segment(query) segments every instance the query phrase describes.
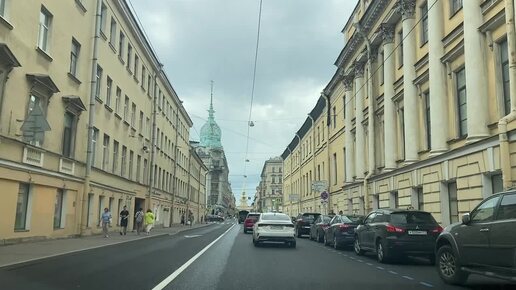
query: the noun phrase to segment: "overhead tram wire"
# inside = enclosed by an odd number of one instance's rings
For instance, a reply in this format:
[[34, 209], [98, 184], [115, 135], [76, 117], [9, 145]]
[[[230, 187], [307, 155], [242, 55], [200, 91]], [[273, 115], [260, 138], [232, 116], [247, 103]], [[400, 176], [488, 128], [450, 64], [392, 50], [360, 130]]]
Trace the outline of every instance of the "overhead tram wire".
[[262, 7], [263, 0], [260, 0], [259, 7], [257, 32], [256, 43], [254, 60], [253, 77], [252, 81], [251, 98], [250, 103], [249, 116], [247, 126], [246, 149], [244, 164], [244, 183], [243, 187], [245, 191], [246, 183], [246, 172], [248, 159], [248, 155], [250, 135], [250, 131], [252, 119], [252, 111], [253, 107], [254, 95], [256, 80], [256, 76], [258, 57], [260, 34], [261, 23]]
[[426, 13], [420, 17], [416, 23], [402, 39], [400, 43], [397, 44], [389, 55], [382, 61], [382, 65], [377, 67], [371, 75], [371, 77], [366, 79], [364, 83], [353, 95], [345, 104], [342, 109], [341, 109], [334, 114], [336, 115], [343, 111], [346, 106], [353, 100], [355, 99], [358, 93], [359, 92], [366, 86], [368, 82], [379, 70], [384, 64], [386, 59], [390, 58], [399, 48], [403, 41], [407, 38], [409, 34], [413, 32], [418, 25], [424, 18], [428, 16], [428, 11], [430, 11], [438, 1], [442, 1], [440, 0], [436, 0], [428, 9]]

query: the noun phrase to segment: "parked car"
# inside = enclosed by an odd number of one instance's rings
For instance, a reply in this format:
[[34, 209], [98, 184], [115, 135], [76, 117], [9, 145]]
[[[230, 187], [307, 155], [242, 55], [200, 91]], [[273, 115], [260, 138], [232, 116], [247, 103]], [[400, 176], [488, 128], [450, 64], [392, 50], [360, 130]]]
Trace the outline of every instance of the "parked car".
[[310, 227], [310, 239], [315, 240], [321, 243], [323, 242], [324, 238], [324, 233], [325, 229], [329, 226], [329, 223], [331, 219], [331, 216], [327, 215], [319, 215], [312, 225]]
[[335, 215], [331, 220], [328, 227], [324, 230], [324, 245], [332, 245], [336, 249], [347, 246], [353, 246], [355, 238], [355, 230], [359, 224], [361, 220], [358, 216]]
[[429, 258], [431, 263], [435, 263], [435, 257], [434, 250], [437, 237], [443, 230], [430, 213], [424, 211], [396, 209], [379, 209], [370, 213], [360, 225], [356, 229], [354, 248], [357, 255], [361, 255], [366, 251], [371, 251], [375, 252], [379, 262], [384, 263], [393, 261], [397, 258], [408, 256], [423, 256]]
[[281, 213], [264, 213], [259, 216], [259, 218], [254, 225], [253, 232], [253, 244], [258, 247], [261, 243], [270, 242], [280, 242], [285, 243], [291, 247], [296, 248], [296, 242], [294, 234], [294, 226], [290, 219], [288, 215]]
[[244, 221], [244, 228], [243, 232], [246, 233], [250, 232], [248, 231], [253, 231], [253, 228], [254, 224], [258, 219], [260, 215], [260, 213], [248, 213], [248, 214], [245, 220]]
[[463, 284], [472, 273], [516, 282], [516, 191], [512, 191], [496, 194], [484, 200], [470, 213], [462, 216], [462, 223], [453, 224], [445, 228], [437, 239], [436, 248], [437, 270], [443, 281], [452, 284]]
[[301, 213], [297, 216], [295, 224], [295, 232], [297, 237], [301, 237], [303, 235], [309, 235], [310, 233], [310, 227], [315, 221], [319, 215], [322, 215], [319, 213]]
[[246, 218], [249, 213], [250, 212], [246, 210], [242, 210], [238, 212], [238, 223], [240, 224], [244, 222]]
[[223, 222], [224, 220], [225, 219], [221, 216], [217, 215], [207, 215], [206, 217], [206, 221], [209, 222]]

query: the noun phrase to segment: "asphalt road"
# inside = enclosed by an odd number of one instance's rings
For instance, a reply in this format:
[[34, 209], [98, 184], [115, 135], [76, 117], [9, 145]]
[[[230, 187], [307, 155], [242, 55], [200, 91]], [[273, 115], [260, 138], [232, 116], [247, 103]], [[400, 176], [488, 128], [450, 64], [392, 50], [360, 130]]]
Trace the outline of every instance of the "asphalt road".
[[350, 250], [335, 250], [304, 238], [297, 240], [297, 248], [293, 249], [280, 245], [265, 245], [257, 248], [252, 245], [250, 234], [243, 234], [241, 225], [227, 224], [214, 224], [214, 225], [181, 233], [177, 235], [147, 239], [70, 254], [4, 268], [0, 268], [0, 289], [188, 289], [194, 290], [211, 289], [229, 290], [239, 289], [349, 289], [516, 289], [516, 285], [502, 286], [503, 282], [492, 280], [477, 276], [471, 276], [467, 287], [452, 287], [441, 282], [434, 268], [424, 260], [412, 259], [396, 264], [378, 264], [372, 255], [358, 257]]

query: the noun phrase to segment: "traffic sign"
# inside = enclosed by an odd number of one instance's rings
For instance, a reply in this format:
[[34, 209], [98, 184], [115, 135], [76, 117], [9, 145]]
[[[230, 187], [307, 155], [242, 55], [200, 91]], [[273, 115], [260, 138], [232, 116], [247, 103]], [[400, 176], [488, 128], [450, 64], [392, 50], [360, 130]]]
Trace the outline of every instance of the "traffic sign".
[[320, 196], [323, 201], [327, 201], [329, 198], [329, 193], [327, 191], [323, 191]]
[[312, 184], [312, 190], [315, 191], [320, 192], [327, 191], [328, 187], [328, 185], [327, 181], [323, 180], [319, 180], [321, 181], [313, 181]]

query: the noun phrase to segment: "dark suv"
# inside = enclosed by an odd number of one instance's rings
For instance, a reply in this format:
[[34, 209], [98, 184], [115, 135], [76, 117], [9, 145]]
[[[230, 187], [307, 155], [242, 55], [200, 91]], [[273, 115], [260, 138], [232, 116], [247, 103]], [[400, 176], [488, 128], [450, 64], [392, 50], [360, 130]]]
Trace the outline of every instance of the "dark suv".
[[303, 235], [309, 235], [310, 233], [310, 228], [320, 214], [321, 213], [301, 213], [297, 216], [295, 224], [295, 234], [297, 237], [301, 237]]
[[462, 223], [458, 223], [448, 226], [438, 238], [436, 246], [437, 270], [441, 278], [446, 282], [452, 284], [464, 284], [471, 273], [494, 277], [516, 282], [516, 191], [512, 191], [496, 194], [484, 200], [470, 213], [462, 216]]
[[360, 225], [356, 229], [354, 248], [357, 255], [361, 255], [366, 251], [371, 251], [376, 252], [378, 261], [382, 263], [390, 262], [398, 258], [406, 256], [421, 256], [428, 257], [431, 263], [435, 263], [435, 256], [434, 251], [436, 238], [443, 230], [430, 213], [424, 211], [395, 209], [379, 209], [370, 213]]

